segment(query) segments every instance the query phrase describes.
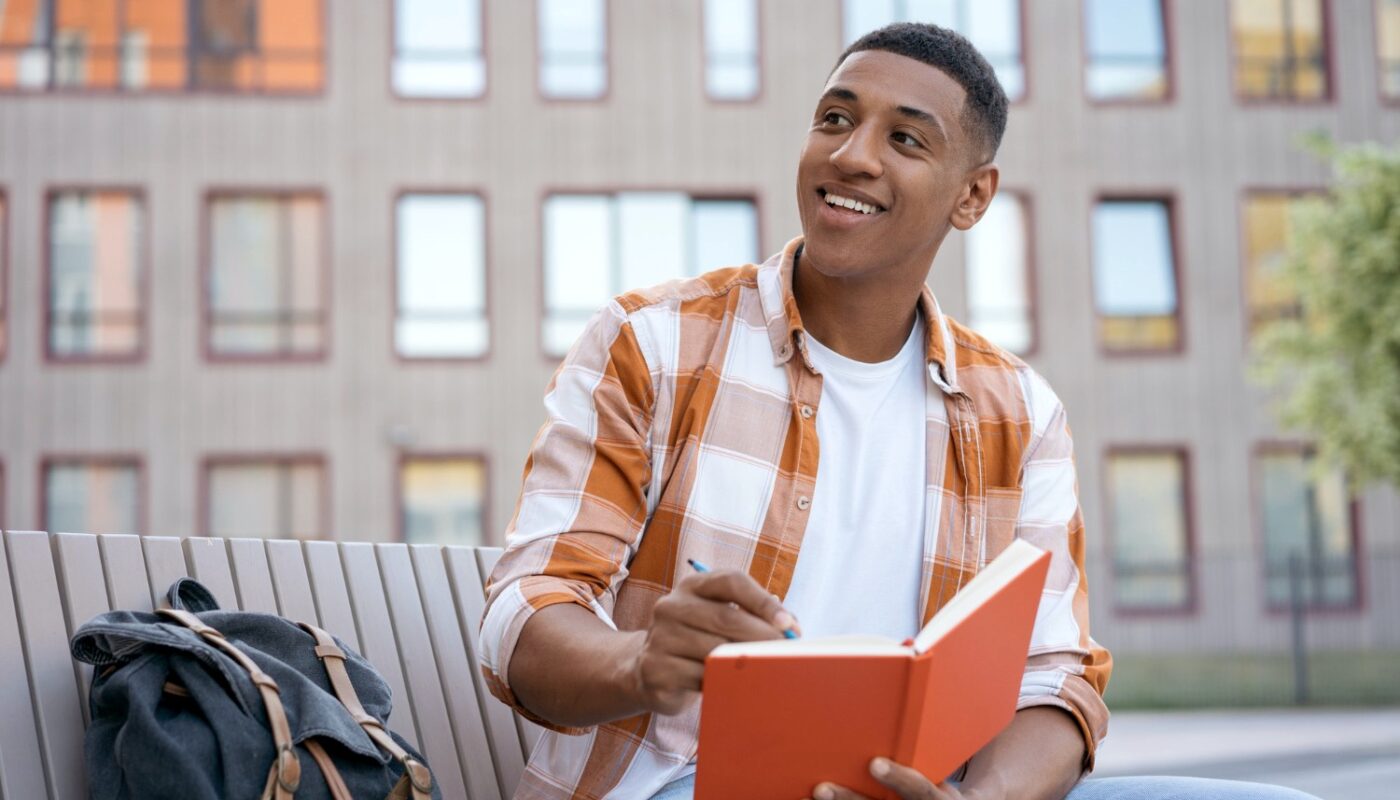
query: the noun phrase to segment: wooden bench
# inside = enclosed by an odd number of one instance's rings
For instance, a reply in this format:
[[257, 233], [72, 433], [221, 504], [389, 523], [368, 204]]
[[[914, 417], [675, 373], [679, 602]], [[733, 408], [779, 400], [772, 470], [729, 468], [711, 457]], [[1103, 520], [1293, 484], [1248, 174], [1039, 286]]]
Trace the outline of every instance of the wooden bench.
[[484, 606], [483, 580], [501, 553], [498, 548], [232, 539], [144, 537], [7, 531], [0, 551], [0, 800], [77, 800], [88, 796], [83, 765], [83, 740], [90, 669], [69, 657], [68, 638], [84, 621], [110, 609], [151, 610], [175, 578], [190, 574], [211, 589], [224, 608], [269, 612], [317, 623], [356, 648], [380, 670], [393, 690], [392, 728], [415, 744], [429, 761], [445, 798], [510, 798], [540, 728], [516, 716], [487, 692], [475, 662], [476, 634]]

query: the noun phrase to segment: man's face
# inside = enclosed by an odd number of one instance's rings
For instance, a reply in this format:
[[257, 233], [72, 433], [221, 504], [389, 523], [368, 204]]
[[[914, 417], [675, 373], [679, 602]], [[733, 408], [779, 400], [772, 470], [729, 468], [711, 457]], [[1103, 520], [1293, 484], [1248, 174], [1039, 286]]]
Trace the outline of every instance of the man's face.
[[[805, 239], [803, 262], [829, 277], [858, 278], [907, 271], [926, 271], [949, 226], [952, 212], [966, 186], [969, 170], [981, 164], [960, 122], [966, 91], [943, 71], [913, 59], [882, 50], [855, 52], [831, 75], [818, 102], [800, 157], [797, 176], [798, 204]], [[862, 202], [865, 208], [847, 209], [841, 200]]]

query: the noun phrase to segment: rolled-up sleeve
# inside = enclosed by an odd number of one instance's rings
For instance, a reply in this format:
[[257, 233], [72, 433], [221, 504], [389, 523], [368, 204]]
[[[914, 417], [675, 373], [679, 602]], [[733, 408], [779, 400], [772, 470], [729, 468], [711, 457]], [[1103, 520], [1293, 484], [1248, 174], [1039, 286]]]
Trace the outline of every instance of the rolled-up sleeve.
[[626, 576], [626, 567], [639, 542], [646, 518], [646, 488], [650, 479], [649, 434], [655, 387], [645, 357], [623, 309], [615, 302], [596, 314], [554, 375], [545, 395], [546, 420], [530, 448], [516, 512], [506, 532], [506, 548], [488, 580], [486, 610], [480, 625], [478, 663], [492, 693], [526, 717], [557, 732], [580, 733], [587, 729], [560, 727], [522, 708], [508, 682], [510, 662], [523, 627], [536, 611], [558, 603], [574, 603], [590, 610], [609, 626], [617, 588]]
[[1084, 771], [1092, 771], [1096, 748], [1106, 734], [1109, 713], [1102, 697], [1112, 668], [1111, 655], [1090, 636], [1088, 587], [1085, 572], [1085, 533], [1078, 496], [1072, 442], [1064, 408], [1043, 378], [1028, 369], [1022, 377], [1032, 420], [1033, 438], [1024, 455], [1022, 504], [1017, 523], [1017, 536], [1052, 552], [1051, 566], [1039, 608], [1018, 701], [1018, 709], [1046, 705], [1060, 707], [1075, 719], [1085, 740]]

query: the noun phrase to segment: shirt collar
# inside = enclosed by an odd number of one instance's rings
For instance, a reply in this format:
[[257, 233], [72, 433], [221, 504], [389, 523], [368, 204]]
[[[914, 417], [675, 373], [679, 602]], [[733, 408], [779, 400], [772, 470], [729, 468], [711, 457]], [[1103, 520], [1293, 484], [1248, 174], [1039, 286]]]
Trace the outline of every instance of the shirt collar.
[[[794, 268], [803, 244], [803, 237], [797, 237], [790, 241], [782, 251], [771, 256], [758, 268], [759, 297], [776, 365], [784, 364], [796, 353], [801, 352], [806, 365], [811, 368], [805, 352], [805, 333], [792, 289]], [[950, 394], [960, 392], [957, 377], [956, 349], [950, 327], [929, 287], [924, 284], [918, 306], [926, 324], [926, 359], [932, 379], [944, 391]]]

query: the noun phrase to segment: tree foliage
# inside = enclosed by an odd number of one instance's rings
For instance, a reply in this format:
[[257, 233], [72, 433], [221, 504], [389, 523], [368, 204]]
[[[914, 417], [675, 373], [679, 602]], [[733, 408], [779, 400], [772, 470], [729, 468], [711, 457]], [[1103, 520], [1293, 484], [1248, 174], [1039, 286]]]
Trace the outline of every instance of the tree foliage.
[[1331, 162], [1336, 179], [1326, 196], [1300, 201], [1292, 214], [1294, 234], [1283, 268], [1284, 278], [1296, 292], [1302, 308], [1299, 317], [1270, 324], [1255, 339], [1256, 378], [1278, 392], [1280, 420], [1284, 426], [1304, 431], [1316, 441], [1321, 466], [1339, 467], [1346, 471], [1354, 490], [1378, 480], [1400, 487], [1400, 146], [1385, 148], [1375, 144], [1340, 147], [1320, 137], [1309, 141], [1308, 147]]

